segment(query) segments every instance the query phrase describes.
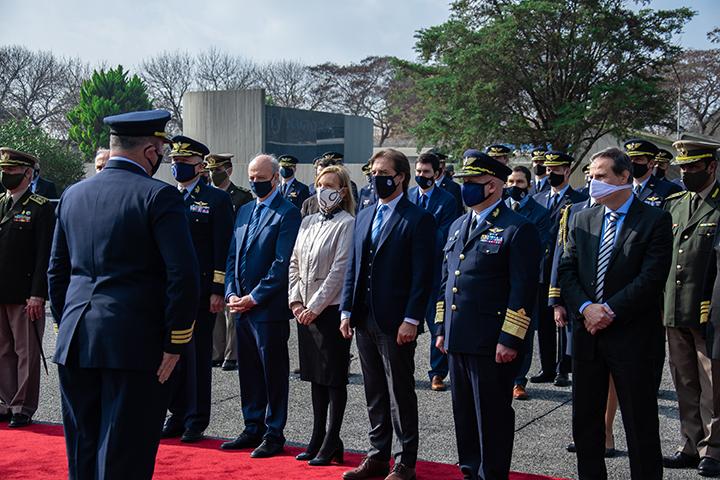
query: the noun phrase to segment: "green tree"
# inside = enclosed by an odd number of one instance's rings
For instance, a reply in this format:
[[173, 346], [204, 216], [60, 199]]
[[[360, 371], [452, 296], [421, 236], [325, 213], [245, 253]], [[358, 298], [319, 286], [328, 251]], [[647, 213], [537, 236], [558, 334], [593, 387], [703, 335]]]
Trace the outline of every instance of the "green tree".
[[411, 129], [422, 143], [443, 145], [455, 152], [496, 141], [537, 145], [549, 143], [555, 149], [567, 149], [580, 159], [598, 138], [609, 133], [622, 137], [629, 130], [653, 124], [666, 115], [669, 101], [661, 87], [661, 71], [681, 51], [671, 40], [694, 15], [690, 9], [658, 10], [634, 7], [628, 0], [456, 0], [451, 5], [451, 14], [448, 22], [418, 31], [416, 49], [420, 55], [419, 63], [403, 62], [403, 74], [411, 80], [414, 109], [406, 117], [418, 119]]
[[75, 142], [86, 159], [91, 159], [99, 147], [107, 147], [109, 142], [109, 128], [103, 124], [103, 117], [135, 110], [146, 110], [152, 108], [145, 84], [136, 74], [129, 78], [127, 73], [120, 64], [116, 69], [94, 71], [91, 78], [82, 83], [78, 105], [68, 113], [67, 117], [71, 124], [68, 137]]
[[16, 120], [12, 119], [0, 124], [0, 146], [6, 147], [32, 154], [38, 158], [41, 166], [42, 176], [55, 182], [60, 192], [69, 185], [82, 179], [85, 174], [84, 163], [81, 154], [62, 142], [52, 137], [40, 127], [33, 125], [29, 119]]

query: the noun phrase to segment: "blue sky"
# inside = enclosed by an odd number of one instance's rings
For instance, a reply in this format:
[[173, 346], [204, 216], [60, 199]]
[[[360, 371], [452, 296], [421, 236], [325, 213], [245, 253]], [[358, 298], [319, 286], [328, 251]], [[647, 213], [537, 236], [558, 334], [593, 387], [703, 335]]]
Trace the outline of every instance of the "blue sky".
[[[84, 0], [0, 0], [3, 26], [0, 30], [0, 44], [18, 43], [33, 49], [51, 50], [62, 56], [77, 56], [92, 63], [104, 61], [111, 65], [119, 63], [132, 67], [141, 59], [166, 50], [202, 51], [212, 46], [259, 61], [291, 59], [310, 64], [332, 61], [341, 63], [359, 60], [369, 55], [392, 55], [413, 59], [414, 32], [421, 28], [441, 23], [448, 17], [448, 2], [441, 0], [214, 0], [195, 1], [123, 0], [112, 2]], [[681, 45], [693, 48], [711, 48], [704, 34], [720, 24], [718, 0], [651, 0], [652, 8], [674, 8], [685, 5], [700, 12], [676, 41]]]

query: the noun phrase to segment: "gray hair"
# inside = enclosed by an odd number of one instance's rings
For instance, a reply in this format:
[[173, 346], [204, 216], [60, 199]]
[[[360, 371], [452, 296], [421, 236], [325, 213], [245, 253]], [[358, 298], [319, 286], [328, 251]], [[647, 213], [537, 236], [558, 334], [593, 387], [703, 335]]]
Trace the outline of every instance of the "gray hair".
[[628, 155], [622, 150], [616, 147], [609, 147], [594, 154], [591, 158], [591, 163], [598, 158], [608, 158], [613, 161], [612, 170], [616, 175], [622, 175], [622, 173], [626, 171], [630, 173], [627, 183], [631, 183], [633, 178], [632, 175], [632, 164]]
[[272, 169], [272, 174], [274, 175], [278, 173], [280, 168], [278, 158], [274, 154], [264, 153], [259, 153], [250, 161], [252, 162], [261, 159], [269, 159], [271, 163]]
[[123, 151], [132, 150], [148, 142], [150, 138], [158, 138], [156, 137], [141, 137], [123, 136], [111, 134], [109, 144], [111, 150], [118, 150]]

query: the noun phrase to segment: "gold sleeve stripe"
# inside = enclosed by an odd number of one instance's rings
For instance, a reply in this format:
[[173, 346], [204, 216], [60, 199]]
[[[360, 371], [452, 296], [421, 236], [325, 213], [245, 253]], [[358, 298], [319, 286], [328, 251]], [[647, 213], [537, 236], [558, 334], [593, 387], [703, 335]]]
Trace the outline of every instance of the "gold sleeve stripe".
[[549, 290], [549, 298], [560, 298], [561, 296], [561, 290], [562, 289], [558, 288], [551, 287]]
[[444, 301], [439, 301], [436, 305], [436, 313], [434, 323], [437, 324], [444, 323]]
[[507, 321], [507, 318], [502, 327], [502, 331], [506, 333], [514, 336], [520, 339], [524, 339], [527, 332], [527, 328], [518, 326], [514, 324]]
[[180, 336], [171, 336], [171, 340], [174, 342], [177, 341], [181, 341], [185, 340], [188, 341], [192, 338], [193, 334], [191, 333], [186, 335]]
[[176, 344], [178, 345], [185, 344], [189, 343], [192, 338], [192, 335], [189, 335], [191, 336], [185, 339], [178, 339], [172, 338], [171, 341], [172, 344]]
[[700, 324], [704, 324], [708, 322], [709, 318], [709, 313], [701, 313], [700, 318]]
[[526, 326], [530, 324], [530, 318], [526, 316], [508, 309], [507, 310], [505, 320], [510, 319], [514, 320], [519, 323]]
[[225, 272], [215, 270], [214, 273], [213, 278], [213, 282], [216, 283], [224, 284], [225, 280]]
[[184, 335], [188, 333], [192, 333], [194, 329], [195, 322], [194, 320], [190, 328], [185, 330], [175, 330], [171, 331], [171, 334], [174, 335]]

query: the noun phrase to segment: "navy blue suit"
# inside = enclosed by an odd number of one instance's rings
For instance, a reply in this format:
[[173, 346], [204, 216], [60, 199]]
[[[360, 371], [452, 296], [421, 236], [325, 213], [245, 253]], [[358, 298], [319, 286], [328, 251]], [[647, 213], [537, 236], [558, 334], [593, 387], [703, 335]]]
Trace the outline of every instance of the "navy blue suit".
[[346, 273], [341, 310], [351, 313], [350, 325], [357, 328], [357, 343], [363, 373], [366, 398], [371, 428], [369, 457], [379, 461], [390, 461], [394, 428], [401, 449], [395, 453], [395, 460], [413, 469], [417, 458], [418, 438], [418, 416], [414, 374], [414, 356], [416, 340], [399, 346], [396, 341], [399, 328], [406, 317], [421, 322], [427, 311], [427, 298], [431, 295], [434, 265], [428, 261], [427, 252], [435, 252], [435, 235], [428, 234], [436, 231], [435, 220], [430, 213], [411, 203], [404, 194], [397, 202], [375, 242], [372, 241], [371, 231], [378, 208], [361, 209], [356, 218], [352, 256]]
[[281, 196], [279, 192], [275, 192], [272, 200], [261, 216], [253, 237], [248, 239], [248, 232], [255, 208], [259, 208], [257, 201], [245, 204], [238, 211], [228, 256], [225, 281], [226, 297], [251, 295], [257, 305], [245, 312], [236, 315], [236, 323], [241, 400], [246, 433], [252, 437], [262, 436], [273, 442], [284, 442], [283, 430], [287, 419], [289, 362], [287, 342], [289, 338], [289, 319], [293, 316], [288, 308], [288, 270], [290, 259], [301, 221], [300, 211]]
[[224, 284], [227, 253], [233, 228], [233, 208], [230, 196], [224, 191], [207, 185], [201, 181], [186, 196], [184, 203], [190, 226], [192, 240], [199, 263], [200, 277], [199, 305], [196, 315], [196, 320], [193, 340], [189, 345], [173, 378], [174, 388], [169, 409], [172, 414], [168, 427], [184, 425], [185, 429], [201, 432], [207, 428], [210, 418], [212, 378], [212, 331], [216, 314], [210, 312], [210, 294], [224, 296]]
[[541, 255], [541, 245], [536, 227], [524, 217], [512, 211], [501, 201], [473, 231], [471, 227], [474, 213], [470, 212], [455, 221], [444, 249], [443, 280], [438, 302], [438, 335], [444, 336], [445, 348], [448, 352], [454, 415], [460, 467], [469, 478], [508, 479], [514, 433], [514, 412], [512, 405], [513, 382], [520, 363], [520, 356], [508, 363], [496, 363], [495, 356], [498, 343], [521, 352], [536, 298], [538, 271]]
[[[430, 369], [428, 373], [430, 381], [435, 375], [443, 379], [448, 375], [447, 356], [435, 347], [435, 309], [436, 303], [435, 298], [439, 291], [441, 279], [442, 256], [442, 247], [446, 242], [450, 226], [458, 216], [456, 201], [448, 191], [434, 186], [428, 202], [427, 210], [434, 216], [437, 225], [435, 267], [432, 293], [428, 302], [428, 307], [425, 318], [430, 334]], [[418, 186], [411, 188], [408, 193], [409, 200], [417, 205], [419, 201], [420, 191]]]
[[454, 197], [456, 202], [457, 208], [457, 216], [462, 216], [465, 212], [465, 208], [462, 197], [460, 185], [451, 178], [446, 175], [438, 186], [443, 189], [447, 191]]
[[[569, 359], [563, 355], [558, 354], [558, 330], [554, 321], [553, 310], [547, 306], [549, 291], [550, 274], [552, 269], [552, 260], [554, 255], [560, 220], [563, 210], [573, 204], [585, 201], [588, 197], [569, 187], [556, 205], [551, 206], [552, 196], [552, 188], [532, 196], [534, 200], [550, 211], [550, 229], [547, 241], [544, 245], [544, 258], [541, 268], [541, 279], [537, 306], [538, 314], [537, 330], [542, 374], [550, 376], [555, 372], [565, 374], [570, 373], [571, 365]], [[564, 334], [560, 331], [561, 339]], [[559, 363], [558, 357], [562, 359]]]
[[181, 196], [175, 187], [149, 177], [138, 165], [111, 158], [102, 172], [67, 189], [58, 204], [56, 227], [48, 276], [51, 307], [59, 328], [54, 359], [58, 365], [63, 404], [63, 420], [68, 451], [70, 478], [151, 478], [169, 394], [168, 384], [161, 385], [155, 376], [164, 352], [178, 354], [191, 340], [198, 301], [199, 281], [198, 265]]
[[299, 209], [301, 208], [303, 203], [310, 195], [309, 187], [295, 178], [285, 189], [283, 185], [279, 186], [283, 197]]

